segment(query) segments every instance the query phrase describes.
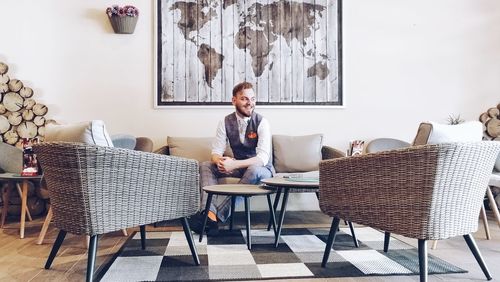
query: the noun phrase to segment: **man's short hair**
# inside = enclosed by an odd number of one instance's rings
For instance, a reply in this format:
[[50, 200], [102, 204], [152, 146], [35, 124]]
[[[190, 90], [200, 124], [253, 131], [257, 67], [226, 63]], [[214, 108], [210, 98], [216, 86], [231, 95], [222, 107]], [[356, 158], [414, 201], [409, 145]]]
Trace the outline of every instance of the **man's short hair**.
[[232, 93], [234, 98], [237, 94], [237, 93], [243, 90], [248, 89], [252, 89], [253, 87], [253, 85], [251, 83], [247, 82], [242, 82], [238, 84], [233, 88], [233, 92]]

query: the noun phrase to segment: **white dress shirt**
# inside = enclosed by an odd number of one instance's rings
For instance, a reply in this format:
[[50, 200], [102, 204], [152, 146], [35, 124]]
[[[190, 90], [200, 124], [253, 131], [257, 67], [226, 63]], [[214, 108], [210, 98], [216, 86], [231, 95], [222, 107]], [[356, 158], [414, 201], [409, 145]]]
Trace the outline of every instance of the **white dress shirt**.
[[[262, 119], [257, 129], [258, 141], [256, 149], [256, 155], [262, 162], [264, 166], [269, 162], [271, 155], [271, 135], [269, 123], [266, 118], [262, 118]], [[212, 154], [223, 155], [224, 152], [229, 141], [226, 133], [225, 120], [226, 119], [222, 119], [219, 123], [216, 132], [216, 136], [212, 144]], [[250, 117], [241, 117], [236, 113], [237, 120], [239, 127], [239, 136], [242, 143], [244, 142], [245, 136], [246, 131]]]

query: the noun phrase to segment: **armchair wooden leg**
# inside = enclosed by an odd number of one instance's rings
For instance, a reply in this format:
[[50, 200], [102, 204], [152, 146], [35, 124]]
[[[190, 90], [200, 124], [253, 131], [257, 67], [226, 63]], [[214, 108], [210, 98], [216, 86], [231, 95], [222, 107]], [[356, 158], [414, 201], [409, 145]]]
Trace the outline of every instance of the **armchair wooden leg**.
[[[273, 208], [276, 214], [276, 210], [278, 206], [281, 195], [281, 189], [277, 189], [277, 190], [274, 201], [273, 206]], [[271, 231], [270, 230], [272, 223], [272, 218], [270, 218], [268, 223], [267, 230], [267, 231]]]
[[200, 265], [200, 262], [196, 248], [194, 244], [194, 242], [190, 228], [186, 217], [184, 217], [180, 219], [183, 227], [184, 233], [188, 242], [192, 256], [196, 266]]
[[57, 238], [53, 246], [45, 265], [45, 269], [50, 269], [52, 263], [56, 255], [63, 242], [67, 232], [63, 230], [60, 230], [58, 234]]
[[92, 282], [93, 280], [95, 265], [98, 241], [98, 235], [92, 235], [91, 237], [90, 235], [90, 240], [88, 252], [87, 266], [86, 281], [88, 282]]
[[124, 236], [128, 236], [128, 234], [127, 229], [122, 229], [122, 233]]
[[387, 253], [388, 251], [390, 241], [390, 237], [391, 233], [389, 232], [385, 232], [384, 235], [384, 247], [383, 251]]
[[339, 217], [334, 217], [332, 221], [332, 222], [329, 234], [327, 241], [322, 262], [321, 267], [326, 267], [332, 246], [334, 242], [337, 231], [340, 221]]
[[489, 200], [489, 204], [497, 221], [498, 226], [500, 227], [500, 213], [494, 197], [489, 186], [487, 188], [487, 195]]
[[483, 204], [481, 208], [480, 214], [481, 220], [482, 218], [483, 224], [485, 229], [486, 239], [489, 240], [491, 239], [491, 235], [490, 233], [488, 221], [484, 204]]
[[432, 244], [431, 249], [435, 250], [437, 248], [438, 240], [434, 240]]
[[36, 244], [40, 245], [42, 244], [49, 226], [53, 215], [52, 211], [52, 207], [49, 207], [46, 218], [45, 219]]
[[428, 262], [427, 245], [427, 241], [424, 239], [419, 239], [418, 242], [418, 251], [419, 261], [420, 281], [422, 282], [426, 282], [428, 279]]
[[348, 221], [348, 224], [350, 229], [351, 235], [353, 239], [354, 244], [356, 248], [359, 248], [359, 244], [357, 239], [355, 233], [353, 225], [351, 221]]
[[233, 228], [233, 221], [235, 213], [235, 208], [236, 196], [231, 196], [231, 207], [230, 224], [230, 228], [229, 228], [232, 232]]
[[140, 228], [141, 244], [142, 251], [143, 250], [147, 249], [146, 248], [146, 236], [145, 225], [141, 225]]
[[476, 260], [480, 266], [487, 279], [488, 280], [492, 280], [492, 278], [488, 269], [477, 246], [473, 237], [469, 234], [463, 236], [469, 248], [473, 254]]

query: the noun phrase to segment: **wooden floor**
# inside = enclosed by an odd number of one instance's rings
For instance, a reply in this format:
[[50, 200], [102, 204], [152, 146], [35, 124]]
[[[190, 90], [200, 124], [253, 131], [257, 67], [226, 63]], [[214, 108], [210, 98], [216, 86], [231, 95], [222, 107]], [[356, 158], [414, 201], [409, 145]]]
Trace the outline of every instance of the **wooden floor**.
[[[35, 218], [33, 222], [28, 222], [24, 239], [19, 239], [19, 226], [18, 219], [10, 217], [4, 229], [0, 229], [0, 281], [84, 281], [85, 277], [87, 256], [85, 238], [68, 234], [50, 270], [45, 270], [43, 267], [57, 234], [58, 230], [51, 226], [48, 231], [43, 245], [36, 245], [35, 243], [44, 218]], [[468, 273], [462, 274], [432, 275], [429, 281], [486, 281], [484, 276], [461, 236], [451, 239], [439, 242], [437, 250], [430, 250], [429, 253], [469, 271]], [[494, 278], [500, 280], [500, 228], [496, 223], [491, 214], [488, 214], [490, 229], [493, 239], [486, 240], [483, 226], [481, 221], [478, 232], [474, 236]], [[120, 231], [101, 236], [99, 243], [96, 264], [97, 271], [118, 251], [127, 238]], [[318, 212], [289, 212], [285, 221], [286, 226], [300, 225], [321, 226], [329, 227], [330, 219]], [[307, 279], [299, 281], [399, 281], [418, 281], [418, 276], [384, 276], [380, 277], [329, 279]], [[252, 217], [253, 227], [264, 227], [266, 216], [256, 212]], [[174, 223], [161, 227], [148, 226], [147, 230], [181, 230]], [[397, 237], [416, 247], [416, 240]], [[243, 216], [238, 215], [236, 224], [242, 224]], [[135, 229], [129, 229], [129, 235]]]

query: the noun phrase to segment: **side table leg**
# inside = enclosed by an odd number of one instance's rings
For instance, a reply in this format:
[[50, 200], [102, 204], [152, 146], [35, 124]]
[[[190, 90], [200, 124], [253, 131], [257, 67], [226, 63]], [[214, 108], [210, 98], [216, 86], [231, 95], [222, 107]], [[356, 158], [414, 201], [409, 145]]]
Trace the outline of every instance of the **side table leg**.
[[8, 210], [10, 194], [10, 182], [3, 190], [2, 196], [3, 202], [3, 206], [1, 218], [1, 223], [0, 228], [3, 228], [6, 218]]
[[[19, 195], [22, 200], [22, 190], [18, 183], [15, 184], [17, 185], [15, 185], [17, 189]], [[26, 214], [28, 218], [29, 221], [32, 221], [32, 218], [28, 207], [26, 210]], [[23, 180], [23, 184], [24, 186], [24, 182]]]
[[251, 241], [250, 222], [250, 197], [246, 196], [244, 197], [245, 201], [245, 205], [246, 223], [246, 228], [247, 240], [247, 244], [248, 250], [251, 250]]
[[498, 226], [500, 227], [500, 212], [498, 211], [498, 207], [496, 204], [495, 198], [494, 198], [490, 188], [490, 186], [488, 186], [487, 189], [487, 194], [489, 201], [490, 207], [497, 221]]
[[[277, 209], [281, 195], [282, 190], [281, 188], [277, 188], [277, 190], [273, 205], [275, 213], [277, 210]], [[269, 221], [267, 229], [267, 231], [271, 231], [270, 230], [272, 223], [272, 218], [270, 218]]]
[[27, 206], [28, 183], [28, 181], [27, 180], [23, 180], [22, 185], [22, 196], [21, 201], [22, 199], [21, 214], [21, 220], [20, 225], [21, 223], [20, 232], [20, 237], [21, 239], [24, 238], [25, 221]]
[[279, 244], [280, 235], [286, 210], [286, 207], [288, 199], [289, 193], [289, 189], [285, 189], [283, 197], [281, 210], [280, 215], [280, 217], [278, 221], [278, 225], [276, 234], [275, 243], [275, 247], [277, 248]]
[[205, 214], [204, 216], [202, 228], [199, 237], [199, 242], [202, 242], [204, 230], [205, 230], [206, 225], [208, 217], [208, 212], [209, 212], [212, 199], [213, 195], [212, 193], [208, 193], [208, 196], [205, 209]]
[[53, 215], [51, 206], [49, 206], [49, 209], [41, 230], [37, 241], [36, 244], [40, 245], [42, 244], [47, 231]]

